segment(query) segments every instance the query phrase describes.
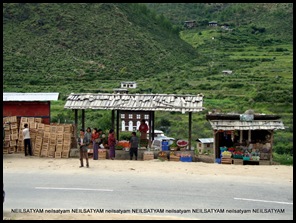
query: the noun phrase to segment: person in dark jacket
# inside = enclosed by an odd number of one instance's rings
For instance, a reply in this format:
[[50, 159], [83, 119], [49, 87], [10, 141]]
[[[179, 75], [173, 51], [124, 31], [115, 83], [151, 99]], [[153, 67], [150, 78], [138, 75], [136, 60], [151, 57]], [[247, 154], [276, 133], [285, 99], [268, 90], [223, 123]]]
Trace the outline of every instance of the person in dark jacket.
[[90, 139], [85, 133], [83, 129], [81, 129], [80, 132], [80, 136], [78, 140], [80, 141], [78, 141], [80, 148], [80, 164], [81, 162], [80, 168], [83, 167], [84, 167], [83, 160], [84, 157], [86, 160], [86, 167], [89, 168], [88, 153], [88, 146], [90, 143]]
[[138, 156], [138, 152], [139, 140], [137, 136], [136, 137], [136, 132], [132, 132], [132, 136], [129, 141], [130, 143], [130, 160], [134, 159], [133, 158], [133, 155], [135, 155], [135, 160], [137, 160]]

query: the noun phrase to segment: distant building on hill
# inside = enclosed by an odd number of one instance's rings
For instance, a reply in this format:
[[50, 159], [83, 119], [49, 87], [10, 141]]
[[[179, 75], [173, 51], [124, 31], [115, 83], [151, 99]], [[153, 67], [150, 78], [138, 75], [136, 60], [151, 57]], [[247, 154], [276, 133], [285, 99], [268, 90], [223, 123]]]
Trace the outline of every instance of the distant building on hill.
[[137, 88], [137, 83], [135, 82], [130, 81], [128, 82], [121, 82], [121, 88]]
[[186, 28], [190, 28], [188, 29], [196, 27], [197, 25], [195, 20], [190, 20], [192, 21], [185, 21], [184, 23], [184, 27]]
[[233, 71], [231, 70], [223, 70], [222, 73], [226, 75], [228, 75], [232, 74]]
[[211, 21], [207, 24], [210, 26], [218, 26], [218, 25], [217, 21]]

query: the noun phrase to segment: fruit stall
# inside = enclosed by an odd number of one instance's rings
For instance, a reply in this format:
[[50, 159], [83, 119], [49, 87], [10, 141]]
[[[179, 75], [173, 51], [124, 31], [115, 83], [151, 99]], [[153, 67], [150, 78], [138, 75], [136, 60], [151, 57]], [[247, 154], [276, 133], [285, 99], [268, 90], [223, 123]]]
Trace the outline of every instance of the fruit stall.
[[268, 165], [272, 164], [272, 149], [274, 137], [274, 131], [284, 129], [283, 123], [278, 115], [273, 115], [257, 114], [249, 110], [242, 114], [223, 114], [217, 113], [207, 114], [206, 118], [210, 123], [213, 130], [214, 140], [214, 162], [224, 164], [258, 165]]

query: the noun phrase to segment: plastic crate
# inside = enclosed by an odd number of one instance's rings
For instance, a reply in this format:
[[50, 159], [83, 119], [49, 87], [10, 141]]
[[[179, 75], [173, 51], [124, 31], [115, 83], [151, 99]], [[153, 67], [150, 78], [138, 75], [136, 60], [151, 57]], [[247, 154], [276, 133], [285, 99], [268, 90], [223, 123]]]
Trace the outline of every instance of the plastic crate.
[[235, 154], [233, 154], [233, 158], [236, 159], [242, 159], [243, 157], [243, 155]]
[[216, 158], [215, 162], [219, 164], [221, 164], [221, 158]]
[[244, 162], [245, 161], [249, 161], [250, 159], [250, 157], [243, 157]]
[[191, 156], [189, 157], [180, 157], [180, 161], [185, 162], [192, 162], [192, 157]]

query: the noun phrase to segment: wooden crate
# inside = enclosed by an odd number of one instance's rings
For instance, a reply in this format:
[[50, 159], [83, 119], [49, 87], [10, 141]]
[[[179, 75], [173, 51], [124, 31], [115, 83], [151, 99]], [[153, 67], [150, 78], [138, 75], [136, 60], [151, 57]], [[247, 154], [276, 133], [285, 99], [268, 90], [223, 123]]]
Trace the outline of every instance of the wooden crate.
[[98, 159], [106, 159], [107, 157], [107, 151], [105, 150], [99, 149], [98, 152]]
[[154, 158], [154, 153], [153, 152], [149, 152], [149, 153], [144, 152], [143, 157], [144, 162], [146, 160], [153, 160]]
[[233, 159], [232, 162], [233, 160], [233, 164], [238, 165], [243, 165], [243, 159]]
[[171, 155], [170, 154], [169, 160], [172, 161], [180, 161], [180, 157], [179, 156]]
[[11, 140], [10, 143], [10, 147], [13, 147], [17, 145], [16, 140]]
[[48, 132], [44, 131], [43, 139], [44, 138], [50, 138], [50, 132]]
[[57, 132], [56, 129], [57, 131], [57, 126], [55, 125], [50, 125], [50, 132], [52, 133], [56, 133]]
[[10, 134], [17, 134], [18, 136], [19, 130], [17, 129], [11, 129], [10, 132]]
[[64, 127], [64, 132], [67, 133], [72, 133], [72, 125], [70, 124], [66, 125]]
[[56, 150], [55, 154], [55, 158], [61, 158], [62, 152], [57, 152]]
[[10, 141], [4, 141], [4, 148], [6, 148], [10, 147]]
[[44, 132], [46, 132], [50, 133], [50, 125], [49, 124], [45, 124], [44, 127]]
[[6, 131], [10, 131], [10, 125], [8, 124], [4, 124], [4, 130]]
[[35, 118], [33, 117], [29, 117], [28, 116], [27, 121], [31, 123], [31, 122], [35, 122]]
[[62, 152], [63, 148], [63, 145], [61, 144], [57, 144], [56, 147], [56, 151], [58, 152]]
[[42, 149], [41, 152], [40, 156], [43, 157], [48, 157], [48, 149]]
[[12, 139], [10, 140], [17, 140], [18, 138], [18, 134], [11, 134], [10, 138]]
[[33, 150], [34, 157], [35, 156], [40, 156], [41, 152], [41, 150], [36, 148]]
[[11, 123], [10, 125], [10, 129], [18, 129], [18, 127], [17, 123]]
[[27, 123], [28, 122], [28, 118], [26, 117], [21, 117], [21, 122], [23, 127], [24, 123]]
[[66, 151], [62, 151], [61, 158], [69, 158], [70, 150], [64, 150]]
[[271, 165], [271, 164], [270, 160], [259, 160], [259, 165]]
[[232, 158], [223, 158], [222, 156], [221, 160], [221, 164], [232, 164]]
[[35, 122], [40, 123], [42, 122], [42, 118], [35, 118]]
[[51, 158], [55, 158], [55, 150], [49, 150], [48, 153], [48, 157]]

